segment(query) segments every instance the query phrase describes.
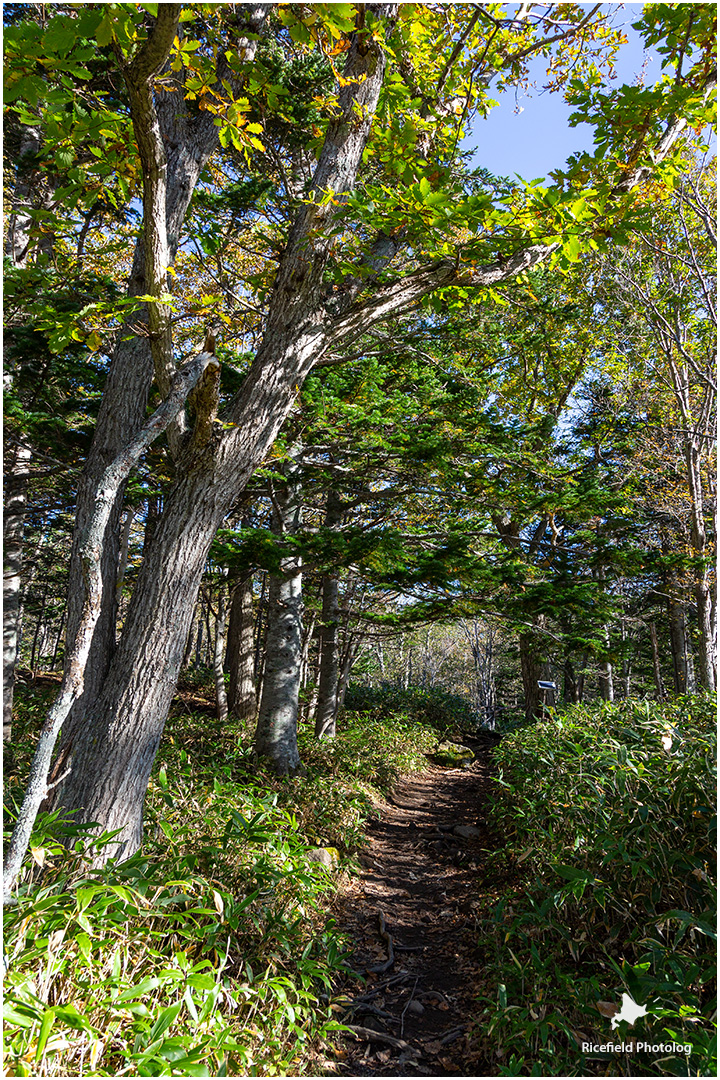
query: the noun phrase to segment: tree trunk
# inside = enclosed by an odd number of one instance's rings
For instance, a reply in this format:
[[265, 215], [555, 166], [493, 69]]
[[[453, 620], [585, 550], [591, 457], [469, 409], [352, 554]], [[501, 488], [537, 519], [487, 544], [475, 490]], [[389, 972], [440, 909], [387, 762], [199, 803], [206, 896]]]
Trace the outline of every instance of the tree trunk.
[[625, 700], [629, 699], [631, 695], [631, 672], [632, 668], [628, 645], [628, 638], [625, 621], [621, 620], [620, 628], [623, 650], [621, 674], [622, 690], [622, 695]]
[[[322, 607], [320, 637], [320, 656], [318, 686], [318, 699], [315, 717], [315, 736], [320, 737], [334, 737], [336, 733], [336, 724], [338, 708], [339, 672], [339, 649], [338, 636], [340, 615], [339, 604], [339, 571], [332, 570], [322, 576]], [[336, 493], [332, 490], [328, 493], [324, 525], [329, 529], [337, 529], [343, 519], [343, 507]]]
[[673, 663], [673, 675], [675, 694], [682, 695], [688, 693], [688, 640], [687, 611], [685, 603], [675, 594], [675, 583], [669, 582], [668, 589], [670, 594], [668, 600], [668, 611], [671, 651]]
[[656, 690], [657, 699], [662, 702], [665, 698], [665, 694], [662, 677], [660, 659], [658, 640], [655, 622], [651, 621], [649, 624], [651, 643], [653, 666], [653, 672]]
[[[71, 553], [68, 591], [67, 642], [72, 643], [81, 619], [84, 597], [84, 586], [79, 550], [93, 512], [93, 498], [100, 475], [144, 422], [153, 374], [153, 358], [147, 333], [137, 333], [137, 326], [148, 321], [147, 310], [131, 314], [121, 328], [104, 390], [93, 441], [78, 489], [75, 528]], [[182, 90], [183, 73], [170, 75], [174, 83], [168, 90], [156, 88], [157, 123], [166, 153], [165, 231], [167, 240], [169, 267], [173, 265], [189, 203], [200, 175], [219, 144], [218, 130], [209, 111], [188, 109]], [[72, 736], [75, 724], [82, 726], [105, 681], [116, 648], [117, 598], [114, 586], [119, 559], [123, 487], [110, 517], [103, 557], [103, 606], [93, 639], [83, 693], [64, 725], [63, 738]], [[257, 38], [271, 5], [267, 4], [238, 5], [239, 30], [249, 32], [250, 36], [237, 42], [247, 61], [252, 61], [258, 45]], [[128, 287], [128, 296], [147, 294], [151, 283], [146, 281], [145, 237], [141, 234], [136, 245]], [[226, 72], [222, 50], [219, 65]], [[160, 5], [166, 9], [177, 5]]]
[[[602, 700], [609, 702], [614, 702], [614, 690], [613, 667], [610, 659], [605, 659], [600, 662], [600, 666], [598, 678], [599, 692]], [[607, 627], [605, 629], [605, 639], [608, 650], [610, 645], [609, 631]]]
[[30, 666], [34, 679], [36, 674], [36, 668], [40, 667], [38, 648], [42, 629], [46, 603], [49, 587], [47, 583], [43, 587], [43, 591], [37, 616], [30, 657]]
[[565, 658], [564, 671], [563, 700], [567, 703], [577, 703], [579, 699], [578, 690], [578, 682], [573, 664], [569, 656]]
[[320, 660], [315, 731], [317, 737], [334, 737], [336, 733], [336, 724], [338, 704], [339, 664], [338, 636], [339, 616], [339, 576], [337, 572], [322, 575], [322, 609], [320, 635]]
[[544, 663], [538, 631], [541, 631], [544, 624], [544, 616], [540, 616], [533, 619], [533, 624], [538, 630], [525, 632], [519, 634], [519, 646], [525, 705], [525, 714], [526, 720], [531, 720], [542, 715], [542, 704], [538, 682], [543, 678]]
[[[280, 776], [297, 772], [301, 766], [297, 744], [297, 726], [302, 654], [302, 563], [298, 555], [292, 554], [280, 560], [280, 573], [270, 575], [265, 667], [255, 740], [255, 752], [258, 757], [267, 760]], [[302, 521], [301, 487], [297, 462], [291, 459], [284, 469], [288, 480], [275, 492], [272, 528], [279, 538], [296, 533]]]
[[12, 733], [12, 715], [16, 667], [19, 645], [19, 634], [22, 611], [21, 598], [21, 582], [24, 524], [31, 453], [29, 449], [18, 443], [9, 455], [6, 467], [5, 505], [3, 530], [4, 550], [3, 598], [3, 689], [4, 694], [3, 741], [10, 742]]
[[247, 574], [242, 578], [233, 591], [230, 611], [226, 658], [226, 665], [229, 672], [228, 707], [231, 716], [239, 720], [254, 719], [257, 705], [255, 687], [254, 658], [254, 619], [252, 599], [252, 574]]
[[122, 595], [122, 590], [128, 565], [130, 534], [135, 517], [135, 510], [131, 507], [127, 507], [125, 511], [125, 520], [123, 524], [120, 541], [119, 559], [116, 580], [116, 602], [119, 607]]
[[64, 607], [61, 616], [60, 623], [55, 642], [51, 663], [51, 670], [55, 671], [57, 664], [58, 654], [63, 637], [63, 633], [65, 624], [66, 610]]
[[6, 248], [6, 255], [10, 257], [13, 266], [25, 267], [30, 253], [34, 205], [40, 201], [39, 190], [40, 178], [36, 168], [37, 156], [41, 147], [41, 137], [39, 128], [23, 125], [18, 156], [18, 171], [12, 201], [12, 210], [8, 225]]
[[204, 627], [203, 605], [202, 601], [198, 604], [197, 621], [197, 628], [195, 644], [195, 656], [193, 666], [194, 670], [199, 670], [202, 660], [202, 651]]
[[226, 509], [217, 487], [211, 486], [204, 471], [197, 470], [182, 478], [173, 490], [133, 592], [123, 632], [101, 692], [84, 725], [64, 737], [52, 772], [71, 771], [56, 791], [52, 809], [65, 809], [79, 823], [97, 822], [106, 830], [120, 829], [114, 850], [108, 849], [99, 857], [129, 857], [142, 841], [144, 796], [178, 677], [198, 591], [210, 545]]
[[360, 653], [360, 642], [354, 642], [349, 644], [342, 659], [340, 667], [337, 708], [338, 712], [343, 708], [346, 695], [348, 689], [353, 666]]
[[716, 634], [715, 621], [713, 617], [713, 599], [706, 571], [697, 577], [695, 588], [695, 595], [697, 612], [699, 648], [698, 680], [703, 687], [710, 691], [714, 691], [717, 685], [716, 668]]
[[224, 665], [224, 659], [227, 643], [227, 609], [225, 583], [221, 580], [218, 591], [218, 604], [213, 659], [217, 714], [219, 720], [224, 723], [228, 717], [228, 697], [225, 686]]
[[[38, 810], [53, 788], [55, 801], [62, 807], [62, 797], [68, 789], [73, 797], [85, 782], [94, 782], [93, 767], [101, 760], [106, 767], [115, 760], [100, 737], [102, 724], [112, 723], [112, 715], [100, 713], [98, 728], [88, 722], [84, 747], [79, 739], [77, 750], [88, 752], [91, 760], [73, 771], [72, 744], [65, 742], [66, 756], [61, 753], [54, 763], [54, 776], [50, 782], [51, 759], [56, 740], [73, 704], [81, 693], [93, 635], [102, 605], [103, 580], [101, 571], [103, 547], [111, 512], [119, 490], [145, 450], [173, 422], [192, 387], [210, 363], [218, 365], [213, 355], [202, 353], [175, 375], [169, 395], [142, 428], [104, 472], [97, 487], [94, 503], [95, 509], [80, 550], [86, 585], [83, 614], [76, 636], [66, 654], [60, 689], [43, 726], [32, 761], [27, 788], [11, 839], [4, 864], [4, 903], [8, 900], [22, 865]], [[82, 816], [88, 807], [82, 796], [68, 807], [84, 821], [95, 819]], [[155, 633], [156, 640], [167, 641], [170, 634]], [[142, 676], [142, 669], [137, 667], [131, 676]], [[66, 780], [66, 789], [60, 786]]]
[[[4, 561], [3, 586], [3, 742], [10, 742], [12, 735], [12, 712], [22, 610], [21, 596], [24, 524], [32, 450], [21, 442], [17, 442], [6, 452], [3, 539]], [[33, 226], [33, 209], [43, 202], [42, 179], [36, 167], [37, 156], [41, 148], [41, 135], [38, 127], [22, 125], [16, 178], [11, 201], [12, 207], [8, 222], [5, 252], [14, 268], [26, 267], [30, 255]], [[6, 368], [4, 385], [13, 380], [12, 372]]]

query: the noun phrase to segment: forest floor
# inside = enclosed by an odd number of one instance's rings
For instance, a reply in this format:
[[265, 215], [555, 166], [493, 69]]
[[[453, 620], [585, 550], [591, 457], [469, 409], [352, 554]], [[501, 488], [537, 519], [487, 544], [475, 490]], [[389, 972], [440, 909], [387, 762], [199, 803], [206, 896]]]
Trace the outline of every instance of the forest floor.
[[486, 866], [490, 856], [502, 846], [486, 824], [486, 805], [491, 793], [492, 761], [490, 751], [497, 737], [490, 735], [481, 740], [464, 740], [477, 754], [470, 768], [444, 768], [435, 765], [400, 782], [378, 818], [368, 822], [365, 847], [358, 857], [363, 870], [338, 897], [337, 921], [352, 942], [350, 964], [362, 978], [342, 988], [351, 1002], [341, 1021], [357, 1029], [355, 1036], [344, 1035], [339, 1038], [337, 1076], [478, 1076], [478, 1064], [487, 1057], [487, 1047], [480, 1046], [478, 997], [483, 991], [479, 946], [479, 919], [498, 894], [498, 865]]

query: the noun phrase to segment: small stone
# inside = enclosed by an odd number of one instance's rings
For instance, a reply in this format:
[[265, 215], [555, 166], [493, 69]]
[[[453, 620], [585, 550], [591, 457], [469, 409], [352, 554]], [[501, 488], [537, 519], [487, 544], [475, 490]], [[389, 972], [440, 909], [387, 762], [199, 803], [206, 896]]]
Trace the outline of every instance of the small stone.
[[318, 848], [310, 849], [306, 852], [306, 856], [309, 861], [321, 864], [328, 869], [332, 870], [337, 868], [340, 860], [339, 853], [335, 847], [320, 847]]
[[481, 837], [481, 832], [477, 827], [469, 825], [456, 825], [453, 829], [453, 834], [464, 839], [471, 839]]

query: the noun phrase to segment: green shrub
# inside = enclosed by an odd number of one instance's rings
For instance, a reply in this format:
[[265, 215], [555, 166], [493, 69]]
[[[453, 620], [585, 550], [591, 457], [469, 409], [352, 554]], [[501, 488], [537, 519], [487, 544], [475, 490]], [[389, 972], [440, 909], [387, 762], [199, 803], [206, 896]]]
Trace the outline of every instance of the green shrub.
[[[349, 855], [360, 842], [362, 826], [377, 800], [403, 772], [425, 765], [423, 751], [436, 740], [432, 731], [403, 717], [382, 719], [347, 713], [336, 739], [317, 742], [307, 730], [299, 737], [308, 775], [282, 781], [253, 766], [251, 727], [224, 723], [178, 706], [168, 723], [145, 803], [145, 840], [142, 851], [122, 864], [92, 870], [86, 828], [73, 828], [53, 814], [38, 818], [16, 905], [6, 910], [5, 942], [9, 965], [5, 989], [6, 1075], [118, 1075], [282, 1075], [312, 1072], [313, 1054], [335, 1028], [329, 1001], [333, 977], [343, 968], [343, 940], [323, 903], [335, 887], [332, 875], [308, 858], [308, 848], [328, 843]], [[7, 787], [9, 806], [17, 805], [50, 689], [19, 687], [14, 766]]]
[[[536, 1065], [540, 1075], [715, 1075], [713, 1016], [715, 996], [715, 888], [711, 879], [715, 863], [715, 703], [708, 698], [686, 698], [663, 706], [634, 701], [591, 707], [574, 706], [504, 739], [495, 752], [500, 774], [492, 815], [518, 865], [535, 872], [531, 890], [510, 889], [486, 923], [488, 963], [499, 970], [496, 993], [485, 997], [488, 1038], [498, 1039], [511, 1057], [502, 1070], [507, 1076], [527, 1073]], [[624, 992], [649, 1011], [631, 1030], [623, 1020], [617, 1035], [692, 1045], [691, 1058], [644, 1054], [593, 1061], [580, 1054], [579, 1041], [607, 1042], [611, 1023], [598, 1012], [597, 1002], [618, 1002]]]
[[[341, 943], [318, 903], [329, 884], [328, 874], [305, 858], [305, 847], [288, 812], [249, 797], [229, 817], [221, 834], [159, 819], [162, 844], [148, 840], [142, 852], [123, 863], [92, 871], [80, 830], [70, 830], [49, 815], [38, 822], [33, 839], [33, 858], [45, 868], [41, 884], [23, 884], [16, 905], [6, 911], [5, 930], [9, 967], [5, 988], [6, 1068], [8, 1075], [207, 1075], [291, 1073], [311, 1043], [334, 1027], [318, 995], [330, 991], [332, 974], [342, 966]], [[232, 886], [212, 871], [233, 866]], [[167, 783], [162, 788], [171, 799], [174, 791]]]
[[403, 714], [423, 724], [429, 725], [442, 734], [451, 731], [473, 732], [478, 728], [478, 722], [468, 699], [448, 692], [439, 688], [422, 689], [417, 687], [411, 687], [406, 690], [388, 683], [378, 687], [351, 684], [346, 695], [346, 706], [348, 710], [370, 712], [380, 717], [388, 718], [397, 714]]

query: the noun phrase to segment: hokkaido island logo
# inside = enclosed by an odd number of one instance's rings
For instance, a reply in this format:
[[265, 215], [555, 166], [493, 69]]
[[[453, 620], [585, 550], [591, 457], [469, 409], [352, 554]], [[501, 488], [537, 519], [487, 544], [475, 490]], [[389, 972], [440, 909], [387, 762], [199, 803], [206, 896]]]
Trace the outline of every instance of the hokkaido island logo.
[[596, 1006], [601, 1014], [611, 1020], [611, 1026], [613, 1031], [617, 1030], [620, 1022], [625, 1021], [632, 1027], [640, 1017], [647, 1015], [647, 1008], [643, 1005], [638, 1005], [629, 994], [623, 992], [621, 1007], [612, 1002], [597, 1002]]
[[632, 1027], [641, 1016], [647, 1015], [647, 1010], [645, 1006], [637, 1004], [629, 994], [623, 992], [622, 997], [622, 1005], [620, 1009], [613, 1017], [611, 1021], [612, 1030], [616, 1030], [621, 1021], [625, 1021]]
[[[596, 1054], [624, 1054], [642, 1052], [671, 1054], [682, 1054], [688, 1058], [692, 1052], [692, 1044], [664, 1043], [653, 1043], [632, 1038], [627, 1042], [592, 1043], [588, 1041], [582, 1041], [580, 1045], [583, 1053]], [[596, 1002], [596, 1007], [601, 1015], [611, 1020], [612, 1031], [618, 1030], [620, 1022], [625, 1022], [632, 1027], [640, 1018], [649, 1014], [645, 1005], [638, 1005], [629, 994], [623, 992], [621, 1007], [612, 1002], [600, 1001]]]

